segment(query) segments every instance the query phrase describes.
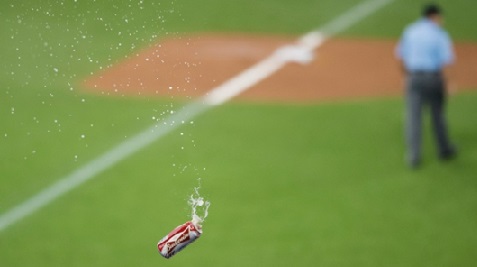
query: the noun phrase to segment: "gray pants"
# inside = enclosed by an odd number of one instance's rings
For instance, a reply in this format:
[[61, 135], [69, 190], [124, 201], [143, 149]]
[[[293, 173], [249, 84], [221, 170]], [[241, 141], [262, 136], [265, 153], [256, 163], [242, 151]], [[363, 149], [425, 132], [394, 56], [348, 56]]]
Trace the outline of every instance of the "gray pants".
[[409, 73], [407, 78], [406, 107], [406, 137], [408, 153], [408, 160], [412, 163], [419, 163], [421, 155], [421, 145], [422, 111], [424, 106], [427, 105], [430, 107], [430, 112], [434, 134], [436, 138], [439, 156], [442, 156], [449, 152], [452, 148], [449, 141], [446, 121], [444, 113], [446, 98], [445, 82], [443, 77], [440, 73], [422, 72]]

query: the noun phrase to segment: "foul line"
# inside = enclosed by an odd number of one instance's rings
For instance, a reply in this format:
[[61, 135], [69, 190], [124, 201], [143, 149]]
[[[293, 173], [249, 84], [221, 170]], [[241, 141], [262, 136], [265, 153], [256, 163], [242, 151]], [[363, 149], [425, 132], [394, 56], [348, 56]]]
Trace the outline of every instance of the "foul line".
[[305, 34], [294, 44], [277, 49], [272, 55], [217, 87], [201, 98], [185, 106], [176, 113], [168, 117], [163, 121], [132, 137], [71, 173], [37, 194], [9, 210], [0, 216], [0, 232], [40, 209], [65, 194], [135, 153], [174, 130], [182, 124], [217, 105], [223, 104], [271, 75], [283, 67], [289, 62], [294, 61], [306, 63], [312, 60], [312, 52], [330, 37], [345, 30], [394, 0], [368, 0], [357, 5], [318, 29]]

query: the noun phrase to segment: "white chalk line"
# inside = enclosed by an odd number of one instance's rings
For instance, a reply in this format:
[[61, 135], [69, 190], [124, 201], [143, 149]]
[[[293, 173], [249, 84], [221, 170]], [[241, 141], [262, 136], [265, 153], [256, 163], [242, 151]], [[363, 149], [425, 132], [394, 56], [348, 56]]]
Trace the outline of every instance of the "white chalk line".
[[0, 216], [0, 232], [30, 215], [89, 180], [169, 133], [186, 122], [211, 108], [215, 105], [223, 104], [278, 71], [291, 61], [296, 61], [305, 63], [311, 60], [309, 55], [330, 37], [345, 30], [394, 0], [368, 0], [357, 5], [318, 29], [305, 34], [294, 44], [279, 48], [275, 53], [217, 87], [201, 98], [187, 105], [161, 122], [156, 124], [125, 141], [86, 164], [35, 195], [9, 210]]

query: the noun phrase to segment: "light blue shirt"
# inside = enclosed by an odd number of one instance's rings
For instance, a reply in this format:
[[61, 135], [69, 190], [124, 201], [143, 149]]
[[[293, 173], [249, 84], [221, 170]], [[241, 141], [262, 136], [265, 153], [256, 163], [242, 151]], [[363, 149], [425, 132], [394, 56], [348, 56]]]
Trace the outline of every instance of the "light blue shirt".
[[447, 33], [437, 24], [428, 19], [424, 18], [412, 24], [405, 29], [397, 48], [397, 57], [403, 61], [405, 68], [409, 71], [439, 71], [445, 66], [453, 62], [454, 58], [454, 54], [451, 41]]

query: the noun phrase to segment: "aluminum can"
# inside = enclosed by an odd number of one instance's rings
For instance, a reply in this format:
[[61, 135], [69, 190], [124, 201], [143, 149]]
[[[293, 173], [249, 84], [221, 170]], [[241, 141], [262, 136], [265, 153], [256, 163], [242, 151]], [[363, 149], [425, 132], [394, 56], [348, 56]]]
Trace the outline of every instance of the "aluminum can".
[[190, 221], [177, 227], [167, 235], [158, 242], [158, 249], [160, 254], [167, 259], [171, 257], [199, 238], [202, 233], [201, 225], [195, 224], [191, 221]]

